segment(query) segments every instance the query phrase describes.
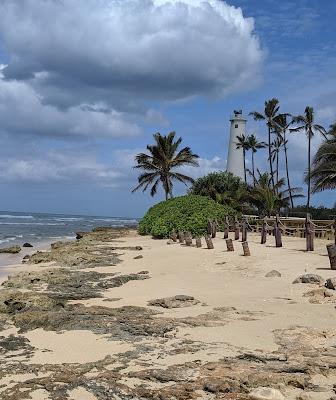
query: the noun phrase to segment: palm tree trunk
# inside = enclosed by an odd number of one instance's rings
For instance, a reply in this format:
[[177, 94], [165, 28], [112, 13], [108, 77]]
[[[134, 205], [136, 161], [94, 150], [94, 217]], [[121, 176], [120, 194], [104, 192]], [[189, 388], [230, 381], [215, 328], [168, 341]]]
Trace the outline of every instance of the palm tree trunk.
[[310, 178], [311, 172], [311, 135], [312, 137], [311, 132], [308, 132], [308, 172], [308, 184], [307, 203], [307, 214], [309, 211], [310, 205], [311, 187], [311, 176]]
[[252, 149], [252, 167], [253, 183], [254, 188], [255, 186], [255, 171], [254, 156], [254, 152]]
[[276, 181], [278, 185], [279, 182], [279, 149], [277, 149], [276, 156]]
[[244, 175], [245, 185], [247, 182], [246, 167], [246, 153], [245, 149], [243, 149], [244, 165]]
[[290, 198], [291, 206], [292, 210], [294, 207], [292, 193], [290, 184], [289, 171], [288, 156], [287, 151], [286, 136], [286, 132], [285, 130], [283, 135], [284, 139], [284, 144], [285, 162], [286, 172], [288, 189]]
[[274, 184], [273, 167], [271, 152], [271, 127], [268, 123], [268, 144], [269, 162], [270, 170], [272, 185], [274, 189], [275, 184]]

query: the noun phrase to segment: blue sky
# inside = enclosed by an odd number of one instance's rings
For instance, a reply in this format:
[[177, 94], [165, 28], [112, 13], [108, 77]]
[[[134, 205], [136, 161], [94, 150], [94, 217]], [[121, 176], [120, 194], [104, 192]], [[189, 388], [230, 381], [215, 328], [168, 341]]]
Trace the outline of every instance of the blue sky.
[[[136, 183], [136, 175], [132, 169], [134, 155], [145, 148], [157, 130], [164, 134], [174, 129], [201, 158], [200, 167], [189, 172], [196, 177], [217, 169], [225, 169], [227, 152], [230, 114], [235, 109], [242, 108], [246, 114], [253, 110], [262, 110], [264, 101], [272, 97], [279, 97], [282, 112], [301, 113], [308, 104], [315, 108], [317, 122], [327, 127], [336, 119], [336, 33], [334, 27], [336, 2], [311, 0], [282, 1], [266, 0], [235, 0], [225, 3], [219, 0], [89, 0], [84, 3], [78, 1], [4, 0], [0, 6], [0, 101], [0, 209], [7, 210], [125, 216], [141, 216], [149, 206], [163, 198], [162, 193], [153, 199], [147, 194], [130, 194], [130, 190]], [[289, 140], [291, 174], [296, 185], [302, 186], [306, 160], [306, 139], [304, 134], [292, 134]], [[332, 191], [313, 196], [313, 204], [333, 205], [336, 199]], [[264, 125], [248, 119], [248, 131], [257, 135], [260, 140], [266, 140]], [[257, 157], [258, 168], [267, 168], [266, 151], [261, 151]], [[184, 194], [185, 188], [177, 187], [176, 194]], [[319, 138], [315, 138], [314, 147], [318, 146]]]

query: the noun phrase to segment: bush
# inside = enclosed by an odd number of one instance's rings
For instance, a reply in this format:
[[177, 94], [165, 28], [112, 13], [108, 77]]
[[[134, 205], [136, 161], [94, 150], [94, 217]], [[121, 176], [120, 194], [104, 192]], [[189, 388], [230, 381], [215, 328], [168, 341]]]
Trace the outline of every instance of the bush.
[[236, 211], [230, 207], [221, 205], [212, 200], [202, 196], [194, 195], [188, 195], [181, 197], [175, 198], [158, 204], [150, 208], [139, 224], [139, 233], [142, 235], [151, 235], [154, 237], [163, 238], [168, 237], [172, 231], [188, 231], [195, 235], [202, 235], [206, 233], [208, 219], [217, 219], [220, 223], [225, 216], [235, 215]]

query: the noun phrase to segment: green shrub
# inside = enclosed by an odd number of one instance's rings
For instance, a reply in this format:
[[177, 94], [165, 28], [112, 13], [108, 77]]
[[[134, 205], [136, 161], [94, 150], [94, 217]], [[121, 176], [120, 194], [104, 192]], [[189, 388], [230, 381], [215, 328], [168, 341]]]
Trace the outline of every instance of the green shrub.
[[202, 196], [194, 195], [188, 195], [181, 197], [175, 198], [158, 204], [150, 208], [139, 224], [139, 233], [142, 235], [151, 235], [155, 237], [162, 238], [168, 237], [172, 231], [188, 231], [195, 235], [203, 235], [206, 231], [208, 219], [217, 219], [220, 223], [227, 216], [236, 214], [236, 211], [230, 207], [221, 205], [210, 199]]

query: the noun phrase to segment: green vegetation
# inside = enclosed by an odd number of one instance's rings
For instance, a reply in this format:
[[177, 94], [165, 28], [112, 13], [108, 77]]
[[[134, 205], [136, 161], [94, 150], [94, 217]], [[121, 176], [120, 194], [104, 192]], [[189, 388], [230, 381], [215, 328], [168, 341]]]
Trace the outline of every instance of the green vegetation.
[[144, 171], [138, 178], [138, 184], [132, 192], [138, 191], [141, 187], [145, 192], [151, 186], [151, 196], [156, 195], [159, 184], [162, 184], [166, 196], [166, 200], [173, 197], [173, 181], [183, 182], [186, 185], [193, 182], [192, 178], [176, 171], [176, 169], [182, 166], [198, 166], [197, 160], [199, 156], [193, 153], [189, 147], [185, 147], [178, 151], [182, 138], [175, 140], [175, 132], [170, 132], [167, 136], [163, 136], [159, 133], [154, 134], [155, 145], [147, 145], [147, 149], [150, 154], [142, 153], [138, 154], [135, 158], [136, 164], [134, 168]]
[[244, 210], [244, 205], [247, 199], [247, 187], [241, 179], [228, 172], [214, 172], [198, 179], [194, 182], [190, 191], [192, 194], [205, 196], [221, 204], [231, 207], [240, 212]]
[[[312, 219], [323, 220], [328, 220], [332, 219], [336, 217], [336, 202], [333, 208], [328, 208], [323, 206], [315, 207], [311, 206], [308, 211], [310, 214]], [[306, 205], [300, 205], [295, 207], [289, 211], [288, 216], [293, 217], [298, 217], [305, 218], [307, 212]]]
[[212, 200], [202, 196], [194, 195], [190, 195], [179, 197], [162, 202], [150, 208], [139, 224], [139, 233], [143, 235], [151, 235], [158, 238], [167, 238], [172, 231], [188, 231], [195, 235], [203, 235], [206, 231], [208, 219], [216, 219], [220, 222], [226, 216], [235, 215], [236, 211], [230, 207], [221, 205]]

